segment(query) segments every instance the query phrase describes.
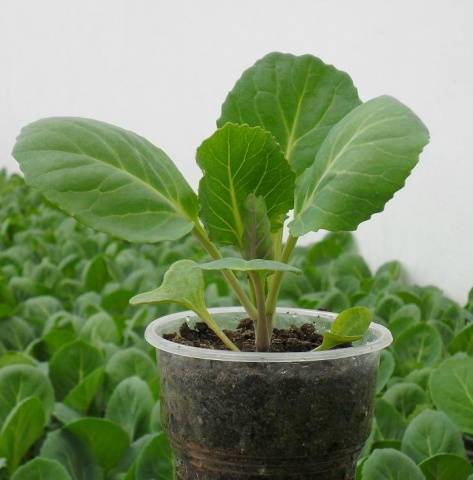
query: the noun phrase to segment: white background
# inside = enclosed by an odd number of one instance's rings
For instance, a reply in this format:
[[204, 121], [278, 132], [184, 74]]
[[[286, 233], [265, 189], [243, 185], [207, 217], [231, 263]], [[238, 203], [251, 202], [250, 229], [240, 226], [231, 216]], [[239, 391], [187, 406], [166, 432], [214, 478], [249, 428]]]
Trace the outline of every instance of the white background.
[[473, 55], [473, 0], [283, 0], [172, 0], [0, 0], [0, 165], [13, 170], [17, 167], [9, 154], [21, 125], [44, 116], [71, 115], [91, 117], [114, 123], [142, 134], [167, 151], [193, 185], [197, 185], [200, 173], [194, 162], [194, 152], [199, 143], [213, 131], [221, 103], [243, 69], [268, 52], [276, 50], [299, 54], [312, 53], [350, 73], [363, 100], [385, 93], [395, 96], [415, 110], [430, 129], [432, 141], [406, 186], [388, 205], [385, 211], [360, 227], [357, 236], [362, 252], [374, 267], [387, 260], [398, 258], [407, 265], [414, 282], [438, 284], [459, 301], [464, 301], [468, 290], [473, 284]]

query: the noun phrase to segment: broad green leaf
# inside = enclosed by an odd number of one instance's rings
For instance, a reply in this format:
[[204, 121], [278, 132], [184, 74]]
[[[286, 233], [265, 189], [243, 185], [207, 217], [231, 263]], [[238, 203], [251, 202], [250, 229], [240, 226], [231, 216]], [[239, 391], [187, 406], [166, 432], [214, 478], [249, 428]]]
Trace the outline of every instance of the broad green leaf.
[[379, 449], [374, 451], [365, 463], [363, 467], [363, 480], [425, 480], [424, 475], [416, 464], [407, 456], [401, 452], [388, 448], [386, 449]]
[[100, 466], [106, 471], [116, 465], [129, 444], [129, 438], [126, 432], [118, 425], [112, 421], [100, 418], [91, 417], [87, 417], [75, 421], [66, 425], [66, 429], [78, 438], [82, 440], [90, 449]]
[[156, 378], [157, 374], [156, 369], [156, 365], [146, 353], [136, 348], [130, 348], [117, 351], [110, 359], [106, 366], [106, 373], [112, 388], [114, 388], [123, 380], [132, 376], [136, 376], [148, 383]]
[[205, 286], [202, 271], [196, 263], [190, 260], [179, 260], [171, 265], [171, 266], [165, 274], [161, 286], [154, 290], [134, 296], [129, 302], [133, 305], [146, 304], [175, 303], [185, 308], [193, 310], [200, 315], [206, 308], [204, 294]]
[[448, 347], [448, 351], [452, 354], [459, 352], [465, 352], [469, 354], [469, 355], [473, 355], [473, 323], [471, 323], [458, 332], [449, 344]]
[[258, 197], [251, 193], [245, 201], [242, 213], [243, 230], [242, 247], [242, 253], [245, 259], [262, 259], [271, 260], [274, 255], [274, 251], [271, 233], [271, 224], [267, 214], [267, 208], [263, 197]]
[[65, 425], [81, 418], [83, 418], [81, 414], [72, 408], [64, 404], [65, 403], [56, 402], [53, 409], [52, 415], [60, 422]]
[[102, 365], [102, 356], [99, 350], [87, 343], [81, 340], [77, 340], [73, 342], [65, 345], [52, 357], [49, 366], [49, 374], [54, 387], [58, 399], [62, 400], [71, 390], [82, 382], [85, 377]]
[[97, 394], [103, 382], [104, 376], [104, 367], [99, 367], [88, 374], [71, 390], [69, 392], [64, 399], [64, 404], [72, 408], [81, 413], [86, 413]]
[[297, 56], [275, 52], [267, 55], [243, 73], [223, 104], [221, 116], [217, 123], [220, 127], [227, 122], [244, 123], [254, 126], [260, 126], [271, 132], [284, 150], [286, 157], [293, 167], [299, 173], [312, 164], [318, 150], [331, 128], [355, 107], [361, 103], [351, 78], [345, 73], [340, 71], [311, 55]]
[[426, 394], [418, 385], [412, 383], [403, 382], [392, 385], [383, 396], [384, 400], [391, 404], [407, 419], [411, 413], [413, 413], [417, 406], [429, 403], [428, 402], [428, 398]]
[[376, 393], [380, 393], [384, 389], [395, 370], [395, 361], [393, 356], [391, 352], [387, 350], [382, 350], [380, 358], [380, 363], [377, 375]]
[[420, 323], [408, 328], [400, 334], [398, 338], [394, 341], [393, 350], [396, 360], [396, 371], [403, 376], [413, 370], [428, 366], [434, 366], [442, 359], [443, 349], [443, 343], [440, 335], [434, 327], [425, 323]]
[[87, 341], [89, 341], [98, 346], [99, 346], [103, 343], [119, 343], [120, 339], [119, 333], [115, 322], [112, 317], [108, 313], [101, 311], [91, 316], [82, 327], [79, 332], [81, 337]]
[[377, 440], [401, 440], [406, 428], [406, 422], [401, 414], [393, 405], [382, 398], [376, 400], [375, 409], [375, 416], [377, 428]]
[[219, 260], [212, 261], [202, 264], [198, 264], [198, 267], [203, 270], [221, 270], [225, 269], [245, 272], [254, 271], [265, 271], [269, 272], [276, 271], [281, 271], [297, 273], [302, 273], [301, 270], [288, 264], [270, 260], [259, 259], [245, 260], [241, 258], [233, 257], [227, 257]]
[[373, 317], [372, 311], [364, 307], [351, 307], [340, 313], [332, 324], [330, 331], [323, 333], [323, 342], [316, 350], [318, 351], [327, 350], [341, 344], [354, 342], [355, 341], [361, 339], [368, 329]]
[[98, 255], [89, 262], [83, 272], [83, 282], [86, 289], [101, 292], [106, 283], [111, 279], [108, 271], [107, 264], [106, 260], [103, 255]]
[[446, 360], [432, 374], [430, 383], [430, 387], [432, 399], [436, 407], [440, 410], [444, 411], [463, 433], [473, 436], [473, 357], [461, 356], [463, 357], [454, 357]]
[[34, 397], [40, 400], [45, 413], [45, 417], [48, 418], [52, 410], [54, 403], [54, 395], [53, 388], [48, 378], [39, 369], [26, 365], [11, 365], [0, 369], [0, 427], [3, 425], [7, 417], [18, 404], [21, 401], [29, 397]]
[[347, 276], [353, 276], [361, 280], [367, 279], [371, 277], [371, 273], [369, 268], [365, 260], [360, 256], [355, 254], [347, 253], [338, 257], [332, 265], [332, 269], [331, 273], [334, 277], [339, 278]]
[[147, 480], [151, 479], [156, 480], [169, 480], [174, 478], [174, 461], [171, 449], [164, 433], [158, 433], [140, 454], [136, 462], [134, 475], [135, 480]]
[[425, 367], [425, 368], [414, 370], [407, 375], [404, 379], [407, 382], [414, 383], [421, 387], [425, 391], [429, 390], [428, 389], [431, 374], [435, 369], [431, 367]]
[[295, 196], [294, 219], [289, 226], [292, 235], [299, 236], [317, 230], [344, 231], [355, 230], [359, 224], [384, 209], [385, 203], [403, 186], [406, 179], [415, 165], [422, 150], [428, 141], [428, 133], [424, 125], [408, 108], [392, 97], [384, 96], [369, 101], [355, 108], [332, 129], [321, 146], [312, 165], [297, 179]]
[[34, 341], [35, 335], [33, 329], [26, 321], [18, 317], [12, 317], [1, 320], [0, 338], [0, 342], [4, 345], [6, 349], [13, 350], [24, 350], [30, 342]]
[[294, 195], [294, 175], [278, 145], [271, 134], [260, 128], [244, 125], [226, 124], [201, 144], [197, 151], [197, 161], [204, 174], [199, 185], [199, 198], [201, 206], [201, 216], [212, 239], [224, 244], [231, 244], [242, 250], [244, 229], [243, 216], [246, 200], [250, 194], [263, 198], [267, 207], [267, 213], [273, 231], [280, 228], [287, 212], [293, 207]]
[[11, 480], [71, 480], [71, 477], [63, 465], [62, 465], [57, 461], [39, 457], [37, 457], [19, 468], [12, 477]]
[[[154, 405], [154, 400], [148, 385], [143, 380], [135, 376], [124, 380], [116, 387], [107, 405], [106, 414], [106, 418], [113, 421], [121, 426], [128, 434], [131, 439], [135, 438], [136, 433], [143, 433], [143, 428], [149, 421], [151, 412]], [[145, 432], [148, 429], [144, 428]]]
[[0, 432], [0, 456], [7, 458], [9, 471], [14, 472], [29, 449], [42, 435], [46, 421], [44, 409], [41, 400], [35, 397], [28, 397], [23, 400], [14, 408], [6, 419]]
[[19, 163], [28, 184], [40, 190], [48, 200], [87, 225], [126, 240], [137, 242], [154, 242], [179, 239], [192, 229], [198, 214], [197, 200], [189, 185], [166, 154], [143, 138], [133, 133], [109, 124], [88, 119], [66, 117], [39, 120], [23, 128], [14, 147], [13, 155]]
[[473, 474], [473, 466], [465, 459], [456, 455], [448, 454], [437, 454], [423, 461], [419, 466], [424, 474], [426, 480], [469, 480]]
[[307, 251], [305, 257], [305, 263], [308, 265], [315, 265], [317, 266], [324, 265], [339, 257], [343, 254], [355, 254], [356, 248], [353, 235], [348, 232], [329, 232], [322, 240], [313, 244]]
[[22, 364], [27, 365], [33, 366], [37, 363], [32, 357], [26, 354], [21, 352], [12, 351], [8, 351], [0, 355], [0, 368], [12, 365]]
[[55, 430], [48, 434], [41, 448], [40, 457], [55, 460], [65, 467], [73, 480], [104, 480], [103, 471], [98, 465], [89, 448], [84, 442], [69, 432], [64, 430]]
[[442, 453], [449, 453], [465, 457], [465, 450], [461, 433], [445, 413], [431, 410], [425, 410], [412, 420], [406, 430], [402, 442], [402, 451], [412, 458], [417, 464], [434, 455]]

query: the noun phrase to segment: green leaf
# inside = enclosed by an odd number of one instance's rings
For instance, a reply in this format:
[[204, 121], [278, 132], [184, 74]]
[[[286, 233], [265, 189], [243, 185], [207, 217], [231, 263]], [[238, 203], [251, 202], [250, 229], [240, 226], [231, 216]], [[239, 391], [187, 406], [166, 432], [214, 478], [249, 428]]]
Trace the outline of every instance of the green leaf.
[[161, 286], [154, 290], [144, 293], [139, 294], [131, 298], [130, 302], [132, 305], [170, 303], [175, 303], [188, 309], [192, 310], [201, 315], [206, 309], [204, 294], [205, 288], [203, 275], [201, 270], [197, 264], [190, 260], [179, 260], [171, 265], [165, 274]]
[[11, 478], [11, 480], [71, 480], [71, 477], [65, 468], [57, 461], [39, 457], [37, 457], [20, 467]]
[[274, 254], [273, 244], [271, 234], [271, 224], [267, 214], [267, 209], [265, 201], [263, 197], [258, 197], [254, 194], [250, 194], [245, 201], [242, 216], [243, 227], [242, 252], [245, 259], [255, 259], [257, 258], [269, 260], [273, 258]]
[[112, 421], [100, 418], [91, 417], [87, 417], [75, 421], [66, 425], [66, 429], [84, 442], [90, 449], [100, 466], [106, 471], [115, 466], [129, 445], [129, 438], [126, 432], [122, 428]]
[[201, 205], [201, 216], [212, 239], [224, 244], [231, 244], [242, 250], [244, 229], [243, 216], [245, 209], [245, 202], [250, 194], [263, 198], [267, 207], [267, 214], [270, 221], [272, 231], [279, 230], [287, 212], [293, 207], [294, 195], [294, 175], [278, 145], [271, 134], [260, 128], [243, 125], [227, 124], [202, 143], [197, 152], [197, 161], [204, 174], [199, 185], [199, 198]]
[[29, 397], [34, 397], [41, 401], [45, 413], [45, 417], [48, 418], [52, 410], [54, 403], [54, 395], [53, 388], [49, 380], [39, 369], [26, 365], [12, 365], [1, 369], [0, 370], [0, 426], [3, 424], [10, 413], [21, 401]]
[[419, 468], [411, 459], [401, 452], [389, 448], [387, 449], [379, 449], [374, 451], [365, 463], [363, 467], [363, 480], [425, 480], [424, 476]]
[[106, 260], [103, 255], [98, 255], [94, 258], [88, 262], [83, 272], [83, 280], [84, 286], [87, 290], [91, 290], [101, 292], [107, 282], [111, 280], [111, 278], [109, 274]]
[[29, 449], [42, 435], [46, 420], [42, 401], [35, 397], [28, 397], [23, 400], [14, 408], [6, 419], [0, 432], [0, 456], [7, 457], [9, 471], [14, 472]]
[[330, 132], [316, 155], [315, 162], [297, 179], [295, 196], [294, 219], [289, 226], [292, 235], [297, 236], [322, 229], [333, 231], [344, 231], [355, 230], [360, 223], [368, 219], [375, 213], [382, 211], [386, 202], [403, 186], [406, 179], [417, 162], [420, 153], [428, 141], [428, 132], [419, 119], [406, 107], [392, 97], [384, 96], [369, 101], [356, 108], [338, 123]]
[[309, 265], [313, 265], [317, 266], [324, 265], [339, 257], [343, 254], [353, 254], [356, 250], [354, 239], [352, 234], [348, 232], [328, 232], [321, 241], [317, 242], [308, 248], [305, 257], [305, 263]]
[[56, 392], [57, 398], [61, 400], [75, 387], [81, 383], [85, 377], [101, 366], [102, 360], [102, 356], [98, 349], [80, 339], [65, 345], [55, 353], [50, 362], [49, 367], [49, 374]]
[[399, 374], [405, 375], [413, 370], [428, 366], [434, 366], [442, 359], [443, 349], [443, 343], [440, 335], [434, 327], [425, 323], [420, 323], [412, 326], [402, 332], [394, 342], [393, 346], [393, 350], [396, 360], [396, 369]]
[[277, 271], [281, 271], [297, 273], [303, 273], [300, 269], [285, 263], [269, 260], [260, 259], [246, 260], [235, 257], [228, 257], [213, 261], [202, 264], [198, 264], [198, 267], [203, 270], [223, 270], [223, 269], [247, 272], [250, 271], [264, 271], [268, 272]]
[[419, 465], [427, 480], [469, 480], [469, 475], [473, 473], [473, 466], [465, 459], [456, 455], [448, 454], [437, 454], [425, 460]]
[[395, 361], [393, 355], [387, 350], [382, 350], [380, 358], [380, 363], [377, 375], [376, 393], [380, 393], [384, 388], [387, 384], [389, 380], [394, 372], [395, 366]]
[[446, 360], [432, 374], [430, 383], [430, 387], [432, 399], [436, 407], [440, 410], [444, 411], [463, 433], [473, 436], [473, 357], [454, 357]]
[[142, 351], [135, 348], [129, 348], [117, 351], [110, 359], [106, 366], [106, 373], [112, 388], [114, 388], [123, 380], [132, 376], [136, 376], [148, 383], [157, 377], [156, 366], [149, 356]]
[[76, 420], [83, 418], [81, 414], [72, 408], [60, 402], [56, 402], [53, 410], [52, 415], [64, 425]]
[[243, 73], [223, 104], [221, 116], [217, 123], [220, 127], [227, 122], [244, 123], [254, 126], [260, 126], [271, 132], [284, 150], [286, 157], [298, 174], [312, 164], [318, 150], [331, 128], [356, 106], [360, 104], [357, 91], [348, 75], [310, 55], [297, 56], [275, 52], [267, 55]]
[[471, 323], [458, 332], [449, 344], [448, 349], [449, 353], [454, 354], [458, 352], [465, 352], [469, 354], [469, 355], [473, 355], [473, 323]]
[[375, 409], [375, 415], [378, 432], [378, 436], [379, 440], [401, 440], [406, 428], [406, 422], [402, 416], [392, 404], [381, 398], [376, 400]]
[[135, 471], [135, 480], [147, 480], [151, 479], [156, 480], [169, 480], [174, 478], [174, 462], [172, 452], [167, 439], [164, 433], [158, 433], [140, 454], [136, 462]]
[[12, 365], [22, 364], [26, 365], [35, 366], [36, 362], [32, 357], [22, 352], [10, 351], [11, 352], [6, 352], [0, 356], [0, 368]]
[[104, 476], [102, 470], [97, 464], [88, 446], [81, 440], [65, 430], [56, 430], [48, 434], [42, 446], [40, 453], [41, 458], [45, 458], [55, 460], [65, 467], [73, 480], [104, 480]]
[[154, 400], [148, 385], [138, 377], [134, 376], [124, 380], [116, 387], [108, 403], [106, 411], [106, 418], [113, 421], [121, 426], [129, 435], [131, 439], [135, 438], [135, 434], [138, 432], [142, 433], [143, 427], [149, 420], [154, 404]]
[[412, 383], [402, 382], [393, 385], [387, 390], [382, 398], [392, 405], [407, 419], [411, 413], [413, 413], [417, 406], [420, 405], [427, 404], [428, 400], [427, 396], [423, 390], [417, 385]]
[[412, 458], [417, 464], [434, 455], [441, 453], [450, 453], [465, 457], [465, 450], [461, 433], [448, 417], [442, 412], [430, 410], [425, 410], [412, 420], [406, 430], [402, 442], [402, 451]]
[[327, 350], [341, 344], [353, 342], [362, 338], [368, 329], [373, 317], [372, 311], [364, 307], [351, 307], [340, 313], [332, 324], [330, 331], [323, 333], [323, 342], [316, 350], [318, 351]]
[[69, 392], [64, 399], [64, 403], [68, 406], [82, 413], [86, 413], [97, 394], [103, 382], [104, 376], [104, 367], [99, 367], [87, 375], [71, 390]]
[[13, 155], [19, 163], [28, 184], [40, 190], [48, 200], [87, 225], [123, 239], [136, 242], [154, 242], [179, 239], [193, 228], [198, 215], [197, 199], [185, 179], [165, 153], [140, 136], [112, 125], [88, 119], [66, 117], [39, 120], [23, 128], [14, 147]]

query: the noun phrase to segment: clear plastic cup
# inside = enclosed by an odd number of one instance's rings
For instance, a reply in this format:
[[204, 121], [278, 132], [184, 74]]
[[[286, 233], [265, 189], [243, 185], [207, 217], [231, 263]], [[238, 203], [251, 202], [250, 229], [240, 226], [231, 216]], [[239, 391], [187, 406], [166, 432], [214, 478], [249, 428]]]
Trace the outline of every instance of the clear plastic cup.
[[[181, 345], [164, 339], [162, 334], [176, 332], [184, 322], [193, 323], [199, 320], [193, 312], [183, 312], [166, 316], [151, 322], [146, 331], [146, 340], [156, 348], [161, 386], [161, 402], [162, 420], [176, 457], [177, 475], [180, 480], [250, 480], [255, 479], [290, 480], [353, 480], [357, 458], [370, 431], [375, 387], [380, 351], [392, 343], [392, 336], [385, 327], [373, 323], [364, 338], [349, 347], [320, 352], [274, 353], [220, 351]], [[311, 322], [320, 333], [328, 329], [337, 315], [319, 311], [278, 307], [275, 326], [282, 329]], [[212, 316], [223, 329], [233, 329], [247, 316], [241, 307], [210, 309]]]

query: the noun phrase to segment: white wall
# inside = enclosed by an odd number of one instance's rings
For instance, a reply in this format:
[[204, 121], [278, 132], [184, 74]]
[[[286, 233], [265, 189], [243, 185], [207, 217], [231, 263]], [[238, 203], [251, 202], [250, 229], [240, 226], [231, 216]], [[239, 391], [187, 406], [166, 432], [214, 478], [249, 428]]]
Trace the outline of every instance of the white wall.
[[212, 132], [221, 102], [243, 69], [269, 51], [276, 50], [298, 53], [312, 53], [350, 73], [363, 99], [386, 93], [396, 96], [416, 111], [430, 128], [432, 141], [406, 187], [388, 206], [385, 211], [360, 227], [357, 235], [363, 252], [374, 266], [397, 257], [407, 264], [416, 282], [440, 284], [449, 294], [462, 301], [473, 284], [473, 162], [471, 144], [473, 137], [473, 1], [469, 0], [284, 0], [173, 0], [1, 0], [0, 6], [0, 165], [13, 170], [17, 168], [10, 154], [15, 136], [22, 125], [40, 117], [65, 114], [92, 117], [118, 124], [142, 134], [166, 150], [195, 186], [200, 174], [194, 163], [194, 150], [201, 140]]

